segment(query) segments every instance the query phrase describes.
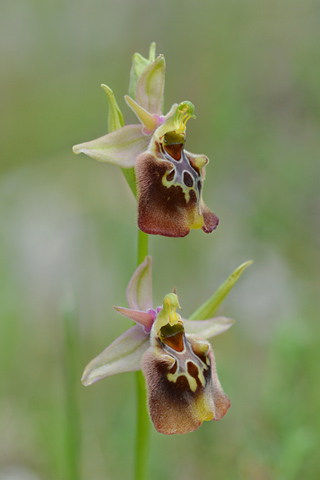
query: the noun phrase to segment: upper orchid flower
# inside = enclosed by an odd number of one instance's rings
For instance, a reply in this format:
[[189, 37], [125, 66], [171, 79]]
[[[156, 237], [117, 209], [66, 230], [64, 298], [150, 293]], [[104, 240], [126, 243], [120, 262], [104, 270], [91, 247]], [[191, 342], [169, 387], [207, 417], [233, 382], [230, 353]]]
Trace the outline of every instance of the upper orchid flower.
[[[202, 185], [204, 178], [204, 168], [208, 161], [207, 156], [191, 154], [183, 149], [186, 139], [186, 122], [190, 117], [194, 118], [194, 107], [191, 102], [186, 101], [179, 104], [174, 104], [166, 115], [162, 114], [165, 73], [165, 61], [163, 55], [155, 56], [155, 47], [152, 43], [148, 60], [137, 54], [134, 56], [129, 89], [131, 96], [125, 95], [128, 106], [134, 111], [141, 124], [124, 126], [123, 116], [111, 89], [103, 84], [110, 103], [109, 116], [109, 133], [95, 140], [73, 146], [74, 153], [84, 153], [97, 160], [115, 164], [125, 169], [135, 168], [138, 188], [138, 224], [140, 229], [146, 233], [175, 237], [183, 237], [193, 229], [201, 228], [208, 234], [218, 226], [219, 218], [207, 208], [202, 199]], [[131, 179], [131, 187], [135, 192], [135, 182]], [[124, 171], [128, 180], [128, 171]]]
[[180, 307], [177, 295], [172, 293], [165, 296], [162, 307], [152, 309], [152, 286], [151, 279], [152, 261], [151, 257], [146, 257], [145, 261], [138, 267], [130, 281], [127, 290], [127, 299], [129, 308], [113, 307], [120, 313], [137, 323], [116, 340], [99, 355], [89, 363], [83, 374], [82, 381], [84, 385], [89, 385], [103, 378], [114, 374], [142, 369], [146, 380], [149, 412], [155, 427], [159, 432], [167, 434], [186, 433], [196, 430], [204, 420], [219, 420], [224, 416], [230, 406], [230, 401], [223, 391], [217, 375], [213, 353], [210, 343], [205, 340], [226, 331], [234, 322], [224, 317], [219, 317], [206, 320], [183, 320], [175, 310]]

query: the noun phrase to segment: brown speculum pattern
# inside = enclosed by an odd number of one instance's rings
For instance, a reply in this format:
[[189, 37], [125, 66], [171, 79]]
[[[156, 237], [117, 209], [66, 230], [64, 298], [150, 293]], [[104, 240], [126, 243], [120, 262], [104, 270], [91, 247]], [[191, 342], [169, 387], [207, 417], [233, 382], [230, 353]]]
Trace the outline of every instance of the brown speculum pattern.
[[163, 184], [168, 188], [171, 186], [177, 186], [181, 187], [185, 196], [186, 203], [188, 204], [190, 197], [190, 190], [193, 190], [198, 202], [200, 198], [202, 185], [202, 180], [199, 168], [195, 164], [190, 157], [188, 157], [184, 149], [184, 143], [174, 144], [170, 144], [165, 142], [163, 143], [159, 143], [157, 146], [164, 159], [168, 161], [172, 164], [172, 168], [162, 179]]
[[209, 367], [209, 360], [206, 355], [207, 347], [203, 353], [202, 359], [197, 355], [194, 352], [186, 338], [183, 326], [179, 323], [173, 326], [167, 325], [161, 329], [158, 341], [160, 345], [167, 354], [173, 357], [174, 363], [167, 375], [168, 382], [179, 383], [178, 380], [184, 378], [187, 380], [188, 387], [194, 394], [198, 387], [205, 387], [206, 382], [205, 378], [205, 374]]
[[204, 204], [202, 200], [202, 185], [204, 174], [204, 166], [208, 163], [208, 159], [203, 155], [193, 155], [184, 149], [185, 136], [174, 132], [169, 132], [159, 139], [153, 137], [147, 152], [142, 153], [136, 160], [136, 172], [139, 192], [138, 221], [139, 228], [146, 233], [175, 237], [182, 237], [188, 234], [192, 228], [201, 228], [207, 233], [213, 231], [218, 224], [218, 219]]

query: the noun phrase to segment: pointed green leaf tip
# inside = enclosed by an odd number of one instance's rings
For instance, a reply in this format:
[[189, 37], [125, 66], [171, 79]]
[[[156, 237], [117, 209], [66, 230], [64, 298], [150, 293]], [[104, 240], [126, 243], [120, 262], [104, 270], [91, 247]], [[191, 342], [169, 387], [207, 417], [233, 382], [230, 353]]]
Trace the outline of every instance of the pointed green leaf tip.
[[[114, 131], [119, 129], [124, 126], [124, 120], [123, 115], [119, 107], [114, 94], [110, 87], [106, 85], [102, 84], [102, 87], [106, 93], [108, 97], [109, 102], [108, 125], [108, 132], [110, 133]], [[136, 178], [134, 168], [121, 168], [122, 172], [124, 175], [134, 196], [137, 197]]]
[[197, 309], [189, 318], [191, 320], [204, 320], [212, 317], [217, 310], [220, 305], [229, 292], [238, 280], [243, 272], [247, 267], [254, 262], [251, 260], [242, 264], [237, 268], [234, 271], [228, 278], [217, 290], [210, 299]]
[[102, 87], [106, 93], [108, 97], [109, 102], [108, 125], [108, 129], [109, 133], [114, 131], [124, 126], [124, 119], [121, 111], [118, 105], [114, 94], [112, 90], [106, 85], [102, 84]]

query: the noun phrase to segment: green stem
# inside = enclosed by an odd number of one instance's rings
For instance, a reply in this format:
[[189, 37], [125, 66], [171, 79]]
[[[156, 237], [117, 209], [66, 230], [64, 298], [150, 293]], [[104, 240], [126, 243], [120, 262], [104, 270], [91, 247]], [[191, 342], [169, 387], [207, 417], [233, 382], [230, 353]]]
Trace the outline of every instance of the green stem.
[[[136, 374], [137, 402], [137, 418], [135, 470], [135, 480], [146, 480], [148, 468], [149, 446], [150, 429], [149, 428], [150, 423], [146, 406], [147, 402], [146, 395], [146, 387], [144, 378], [142, 372], [138, 371]], [[116, 130], [124, 125], [123, 117], [116, 102], [112, 91], [108, 87], [103, 86], [108, 96], [112, 108], [109, 109], [109, 132]], [[138, 265], [140, 265], [148, 254], [148, 235], [138, 229]], [[127, 169], [121, 168], [122, 171], [133, 194], [137, 199], [137, 189], [135, 172], [134, 168]], [[135, 73], [130, 78], [129, 92], [131, 92], [132, 97], [135, 98], [135, 89], [137, 79]], [[155, 43], [150, 45], [149, 58], [149, 63], [155, 60]]]
[[[136, 376], [137, 414], [136, 435], [135, 458], [135, 480], [146, 480], [147, 478], [149, 453], [150, 423], [147, 411], [147, 406], [146, 387], [144, 377], [141, 371], [137, 371]], [[138, 249], [137, 262], [138, 267], [143, 262], [148, 253], [148, 235], [139, 229], [138, 230], [138, 242], [137, 251]], [[134, 169], [121, 169], [135, 197], [137, 196], [135, 177]]]
[[135, 480], [143, 480], [147, 479], [149, 450], [150, 440], [150, 421], [147, 413], [146, 398], [146, 388], [144, 376], [140, 370], [136, 374], [137, 407], [137, 421], [136, 440], [135, 463]]
[[78, 396], [78, 377], [79, 373], [77, 368], [78, 362], [78, 330], [77, 319], [74, 302], [70, 294], [62, 298], [61, 307], [61, 311], [64, 328], [65, 346], [65, 439], [65, 451], [66, 455], [65, 460], [65, 465], [66, 471], [65, 478], [68, 480], [80, 479], [80, 440], [81, 436], [79, 407]]
[[139, 229], [138, 232], [138, 256], [137, 261], [138, 261], [137, 265], [139, 266], [144, 260], [145, 258], [148, 254], [148, 235]]
[[[146, 386], [144, 377], [141, 371], [136, 372], [137, 409], [137, 428], [136, 433], [135, 480], [143, 480], [147, 479], [148, 466], [150, 430], [150, 423], [147, 410]], [[148, 235], [138, 229], [138, 265], [140, 265], [148, 254]]]

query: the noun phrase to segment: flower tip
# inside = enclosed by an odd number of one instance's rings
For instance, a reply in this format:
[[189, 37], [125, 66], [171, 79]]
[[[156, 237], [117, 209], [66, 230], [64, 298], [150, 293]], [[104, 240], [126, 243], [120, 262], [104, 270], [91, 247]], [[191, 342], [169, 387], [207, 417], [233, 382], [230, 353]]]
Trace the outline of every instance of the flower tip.
[[135, 103], [132, 98], [128, 95], [125, 95], [124, 98], [125, 101], [130, 108], [132, 108], [132, 106], [131, 105]]
[[241, 274], [246, 268], [254, 263], [254, 261], [252, 260], [248, 260], [250, 261], [247, 261], [242, 264], [238, 267], [234, 273], [239, 274]]
[[235, 324], [235, 320], [227, 317], [221, 317], [224, 318], [225, 322], [225, 329], [224, 331], [228, 330], [230, 328]]
[[90, 377], [87, 372], [87, 368], [86, 368], [83, 373], [82, 377], [81, 378], [81, 382], [84, 386], [88, 386], [92, 384], [93, 382], [93, 381]]
[[178, 296], [174, 293], [170, 293], [166, 295], [165, 296], [163, 302], [164, 307], [170, 307], [177, 308], [181, 310], [181, 307], [179, 303]]
[[[168, 122], [165, 122], [164, 126], [167, 133], [171, 129], [177, 133], [185, 133], [186, 129], [186, 125], [187, 121], [191, 118], [196, 118], [194, 114], [194, 105], [188, 101], [184, 101], [177, 106], [173, 112], [172, 116], [168, 118]], [[172, 109], [170, 112], [171, 113]]]
[[155, 60], [156, 50], [156, 42], [152, 42], [150, 45], [149, 52], [149, 61], [152, 62]]
[[108, 96], [113, 95], [113, 92], [111, 88], [104, 84], [101, 84], [101, 86], [105, 92], [106, 92]]
[[83, 144], [79, 144], [72, 147], [72, 149], [73, 153], [78, 154], [82, 152], [82, 147], [81, 145]]
[[156, 60], [157, 60], [159, 64], [163, 64], [165, 62], [165, 58], [163, 54], [160, 54], [158, 55]]
[[194, 118], [195, 120], [196, 116], [194, 114], [195, 107], [194, 106], [191, 101], [184, 101], [179, 104], [178, 109], [181, 113], [189, 115], [188, 116], [188, 118]]

